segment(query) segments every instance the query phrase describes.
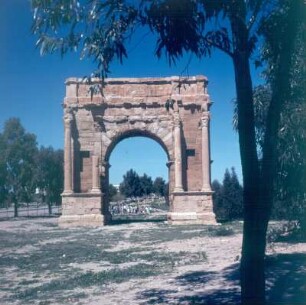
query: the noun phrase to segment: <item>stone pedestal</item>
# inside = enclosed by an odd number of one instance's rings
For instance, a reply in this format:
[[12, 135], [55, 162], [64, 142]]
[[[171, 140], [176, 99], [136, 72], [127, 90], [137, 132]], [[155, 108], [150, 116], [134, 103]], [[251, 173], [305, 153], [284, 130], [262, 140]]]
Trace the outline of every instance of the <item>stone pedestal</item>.
[[173, 192], [171, 196], [172, 196], [172, 204], [171, 209], [167, 216], [168, 223], [173, 224], [202, 224], [213, 225], [217, 224], [213, 211], [212, 192], [204, 192]]
[[101, 214], [102, 206], [102, 194], [88, 193], [74, 193], [72, 194], [62, 194], [62, 214], [59, 219], [58, 223], [60, 227], [76, 227], [83, 226], [92, 227], [96, 227], [105, 225], [106, 221], [105, 217]]

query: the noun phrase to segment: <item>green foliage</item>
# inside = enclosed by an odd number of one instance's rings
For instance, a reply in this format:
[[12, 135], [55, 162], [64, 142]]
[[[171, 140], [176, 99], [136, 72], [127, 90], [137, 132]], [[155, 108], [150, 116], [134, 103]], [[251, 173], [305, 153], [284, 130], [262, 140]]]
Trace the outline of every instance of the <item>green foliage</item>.
[[167, 196], [168, 194], [168, 186], [165, 181], [162, 177], [158, 177], [154, 180], [153, 185], [153, 189], [155, 194], [161, 196]]
[[124, 43], [140, 21], [136, 19], [138, 13], [133, 6], [126, 1], [115, 0], [107, 1], [75, 1], [59, 0], [55, 1], [35, 0], [31, 0], [34, 20], [32, 26], [32, 31], [39, 36], [36, 44], [40, 49], [41, 54], [52, 53], [56, 51], [60, 52], [61, 56], [65, 55], [68, 51], [80, 51], [80, 58], [91, 57], [97, 64], [97, 70], [91, 75], [103, 78], [109, 73], [109, 64], [114, 58], [118, 58], [121, 62], [127, 55]]
[[168, 186], [165, 182], [163, 178], [159, 177], [156, 178], [153, 184], [152, 178], [145, 174], [143, 176], [139, 176], [134, 170], [130, 169], [123, 177], [123, 182], [119, 185], [119, 192], [127, 197], [136, 197], [145, 196], [154, 193], [160, 196], [168, 196]]
[[242, 197], [243, 191], [242, 187], [239, 182], [234, 168], [232, 168], [230, 173], [228, 169], [226, 169], [223, 181], [223, 185], [218, 182], [220, 181], [214, 180], [212, 184], [212, 188], [214, 192], [213, 196], [214, 208], [214, 213], [215, 211], [217, 221], [220, 222], [230, 221], [236, 219], [241, 219], [243, 215], [243, 206]]
[[[277, 156], [276, 173], [274, 187], [274, 195], [272, 215], [273, 218], [287, 219], [299, 219], [302, 228], [306, 228], [306, 160], [305, 156], [306, 150], [306, 97], [306, 66], [305, 62], [306, 50], [305, 22], [299, 24], [298, 28], [297, 37], [294, 42], [294, 51], [291, 55], [289, 89], [286, 89], [286, 97], [283, 110], [281, 114], [278, 131]], [[285, 90], [277, 81], [279, 66], [284, 64], [279, 62], [280, 52], [288, 47], [286, 33], [287, 22], [283, 22], [288, 18], [289, 1], [283, 1], [283, 10], [275, 10], [265, 21], [261, 26], [260, 30], [262, 35], [266, 38], [262, 49], [260, 63], [266, 63], [263, 75], [267, 84], [255, 87], [253, 91], [253, 95], [255, 119], [256, 137], [259, 156], [262, 157], [267, 120], [267, 116], [271, 101], [273, 92], [281, 91]], [[237, 120], [238, 116], [237, 103], [235, 103], [233, 124], [236, 130], [238, 129]]]
[[[175, 0], [153, 1], [144, 0], [136, 2], [118, 0], [100, 1], [56, 0], [58, 1], [32, 0], [33, 19], [32, 32], [39, 37], [35, 45], [40, 48], [40, 54], [59, 52], [62, 56], [69, 52], [79, 52], [80, 58], [90, 57], [96, 64], [97, 70], [90, 76], [104, 78], [108, 75], [110, 63], [116, 58], [121, 62], [127, 55], [126, 43], [140, 27], [146, 27], [157, 36], [155, 53], [159, 58], [164, 52], [169, 59], [169, 63], [173, 63], [186, 52], [190, 52], [199, 57], [210, 55], [212, 48], [218, 48], [229, 54], [233, 51], [228, 30], [223, 26], [205, 31], [208, 21], [222, 14], [233, 14], [238, 7], [227, 5], [222, 1], [215, 2], [209, 1]], [[248, 47], [252, 49], [253, 39]]]
[[119, 187], [120, 193], [124, 194], [127, 197], [137, 196], [141, 196], [141, 192], [140, 181], [139, 175], [133, 170], [131, 168], [123, 177], [123, 181], [120, 185]]
[[153, 191], [153, 185], [152, 178], [144, 174], [144, 175], [140, 177], [140, 185], [141, 195], [148, 195], [152, 193]]
[[37, 155], [36, 136], [30, 133], [27, 133], [21, 124], [19, 119], [15, 118], [11, 118], [5, 122], [3, 133], [0, 136], [0, 165], [1, 175], [0, 173], [2, 196], [2, 200], [7, 200], [14, 203], [15, 211], [15, 216], [18, 216], [18, 206], [19, 202], [30, 202], [34, 193], [35, 187], [34, 174], [35, 176], [35, 159]]
[[[275, 186], [275, 206], [273, 211], [274, 217], [280, 216], [290, 220], [298, 220], [302, 231], [306, 231], [306, 134], [306, 70], [305, 55], [306, 57], [306, 38], [305, 34], [306, 26], [306, 14], [305, 10], [299, 14], [304, 14], [302, 23], [298, 25], [297, 37], [294, 43], [293, 51], [290, 55], [291, 60], [290, 71], [290, 80], [288, 85], [284, 89], [286, 96], [284, 110], [280, 119], [280, 127], [278, 133], [279, 141], [277, 149], [278, 154], [277, 175]], [[276, 41], [271, 34], [276, 31], [280, 35], [285, 31], [283, 20], [287, 17], [288, 11], [288, 6], [283, 11], [275, 12], [266, 23], [262, 27], [263, 34], [267, 36], [266, 43], [263, 53], [263, 59], [269, 63], [265, 72], [266, 80], [270, 83], [273, 91], [281, 87], [278, 78], [278, 67], [283, 65], [278, 55], [280, 49], [287, 47], [287, 40], [280, 36]], [[279, 211], [283, 212], [283, 216]]]
[[55, 150], [51, 147], [45, 148], [46, 147], [41, 147], [38, 152], [38, 155], [36, 161], [36, 173], [35, 177], [36, 181], [36, 185], [42, 193], [43, 198], [47, 203], [49, 207], [49, 211], [51, 214], [51, 207], [53, 203], [59, 205], [61, 201], [61, 194], [63, 190], [63, 182], [64, 178], [63, 167], [63, 150]]
[[[253, 91], [254, 114], [255, 120], [255, 131], [256, 141], [258, 154], [261, 158], [262, 154], [262, 150], [264, 142], [265, 128], [266, 123], [267, 113], [270, 103], [272, 94], [271, 89], [269, 85], [259, 85], [254, 88]], [[234, 107], [233, 124], [234, 130], [238, 131], [238, 108], [237, 101], [238, 100], [234, 99]]]
[[109, 191], [109, 200], [112, 201], [115, 195], [117, 195], [118, 192], [116, 187], [112, 184], [109, 184], [108, 193]]
[[14, 203], [15, 211], [15, 216], [18, 216], [18, 207], [21, 202], [30, 203], [34, 198], [35, 189], [39, 188], [43, 197], [43, 201], [47, 201], [49, 208], [51, 214], [51, 205], [55, 203], [59, 204], [61, 199], [60, 195], [63, 189], [63, 150], [55, 150], [51, 147], [47, 148], [42, 147], [38, 150], [35, 135], [27, 132], [21, 124], [20, 120], [16, 118], [11, 118], [5, 122], [3, 131], [0, 135], [0, 205]]

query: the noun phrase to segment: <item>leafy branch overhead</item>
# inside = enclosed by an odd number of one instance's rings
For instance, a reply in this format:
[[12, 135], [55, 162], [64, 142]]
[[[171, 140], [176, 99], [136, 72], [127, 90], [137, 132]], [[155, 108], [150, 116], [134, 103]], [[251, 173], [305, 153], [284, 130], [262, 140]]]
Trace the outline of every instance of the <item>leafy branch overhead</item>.
[[[160, 58], [164, 52], [168, 59], [170, 64], [174, 63], [187, 52], [194, 54], [198, 57], [210, 56], [213, 48], [217, 48], [232, 56], [235, 51], [235, 46], [238, 42], [233, 39], [231, 31], [226, 26], [215, 24], [214, 19], [224, 19], [227, 14], [234, 15], [238, 14], [236, 6], [228, 4], [224, 1], [208, 1], [180, 0], [154, 1], [144, 0], [137, 2], [118, 0], [91, 0], [87, 1], [77, 0], [32, 0], [33, 17], [32, 32], [39, 37], [36, 44], [40, 51], [41, 55], [58, 52], [63, 56], [68, 52], [78, 52], [81, 59], [88, 57], [96, 63], [97, 70], [92, 73], [91, 77], [99, 77], [103, 79], [110, 73], [110, 64], [115, 58], [121, 62], [128, 54], [126, 44], [136, 30], [146, 26], [157, 36], [155, 53]], [[254, 23], [258, 13], [258, 1], [247, 1], [251, 10], [250, 19], [250, 25]], [[256, 42], [256, 31], [248, 41], [250, 53], [254, 50], [254, 42]]]
[[93, 59], [97, 64], [97, 70], [91, 75], [105, 78], [109, 72], [109, 64], [116, 56], [122, 63], [123, 57], [127, 56], [124, 42], [132, 32], [137, 22], [136, 18], [137, 16], [135, 9], [121, 1], [79, 1], [73, 0], [69, 1], [63, 0], [51, 1], [37, 0], [33, 0], [32, 4], [34, 20], [32, 26], [32, 32], [38, 35], [39, 38], [36, 44], [40, 49], [41, 54], [52, 53], [57, 51], [63, 56], [69, 51], [80, 51], [80, 58], [89, 57]]

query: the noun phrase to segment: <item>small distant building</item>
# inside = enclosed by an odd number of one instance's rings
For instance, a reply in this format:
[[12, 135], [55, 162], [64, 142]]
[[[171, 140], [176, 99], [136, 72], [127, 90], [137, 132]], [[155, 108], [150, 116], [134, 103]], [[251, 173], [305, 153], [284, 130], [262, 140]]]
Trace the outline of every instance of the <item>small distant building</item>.
[[120, 185], [116, 184], [114, 185], [113, 185], [116, 189], [119, 193], [119, 189]]

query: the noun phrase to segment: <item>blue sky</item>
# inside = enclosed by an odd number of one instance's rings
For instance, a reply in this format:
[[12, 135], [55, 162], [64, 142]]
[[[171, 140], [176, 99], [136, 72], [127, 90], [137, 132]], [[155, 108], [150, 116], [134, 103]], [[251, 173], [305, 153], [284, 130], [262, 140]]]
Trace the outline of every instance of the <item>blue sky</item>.
[[[37, 135], [38, 144], [58, 148], [63, 148], [62, 104], [65, 90], [64, 80], [69, 77], [82, 77], [94, 70], [94, 66], [89, 59], [81, 61], [76, 53], [70, 54], [62, 59], [58, 54], [49, 55], [41, 57], [38, 49], [35, 48], [36, 37], [32, 36], [30, 30], [32, 19], [29, 1], [25, 0], [0, 0], [0, 129], [2, 130], [5, 121], [11, 117], [19, 117], [24, 127], [29, 131]], [[241, 181], [241, 167], [239, 154], [238, 137], [232, 127], [233, 105], [231, 101], [235, 96], [234, 77], [232, 64], [229, 58], [219, 52], [215, 52], [211, 58], [199, 60], [193, 57], [187, 71], [190, 76], [204, 74], [209, 80], [209, 93], [214, 104], [211, 109], [211, 150], [213, 162], [212, 169], [212, 178], [222, 181], [225, 169], [234, 166]], [[122, 180], [122, 176], [128, 169], [133, 168], [140, 174], [147, 173], [153, 177], [162, 176], [167, 180], [166, 155], [160, 146], [152, 140], [144, 138], [132, 138], [121, 141], [115, 148], [110, 158], [111, 167], [110, 172], [110, 182], [117, 184]], [[161, 77], [179, 75], [183, 72], [189, 59], [189, 55], [185, 57], [175, 66], [169, 67], [165, 59], [158, 60], [154, 55], [154, 40], [148, 35], [139, 44], [139, 36], [128, 45], [128, 57], [122, 65], [116, 62], [111, 67], [111, 77]], [[254, 74], [257, 82], [259, 78]]]

